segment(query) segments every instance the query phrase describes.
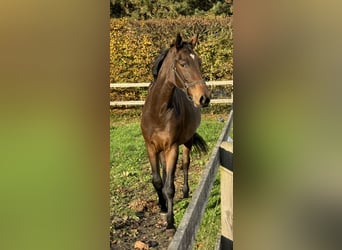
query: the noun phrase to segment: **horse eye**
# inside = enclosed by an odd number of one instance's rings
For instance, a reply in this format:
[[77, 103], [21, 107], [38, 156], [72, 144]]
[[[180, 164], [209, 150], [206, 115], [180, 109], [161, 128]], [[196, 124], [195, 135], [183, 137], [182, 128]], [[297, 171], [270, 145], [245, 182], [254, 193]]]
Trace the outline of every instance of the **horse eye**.
[[184, 67], [186, 66], [186, 63], [180, 63], [181, 66]]

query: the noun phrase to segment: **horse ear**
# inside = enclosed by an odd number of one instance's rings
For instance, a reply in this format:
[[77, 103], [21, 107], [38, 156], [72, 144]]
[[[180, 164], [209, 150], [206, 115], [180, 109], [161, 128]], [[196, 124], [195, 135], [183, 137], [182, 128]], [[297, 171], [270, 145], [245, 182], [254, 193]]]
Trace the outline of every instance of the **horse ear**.
[[192, 47], [194, 48], [198, 42], [198, 34], [197, 34], [193, 36], [191, 40]]
[[179, 32], [177, 35], [175, 44], [177, 49], [181, 48], [182, 44], [182, 38]]

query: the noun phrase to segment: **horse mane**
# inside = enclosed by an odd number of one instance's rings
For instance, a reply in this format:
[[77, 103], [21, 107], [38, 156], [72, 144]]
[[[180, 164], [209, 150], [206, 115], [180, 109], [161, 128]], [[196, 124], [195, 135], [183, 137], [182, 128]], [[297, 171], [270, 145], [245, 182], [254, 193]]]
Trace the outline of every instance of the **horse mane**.
[[183, 104], [182, 100], [181, 98], [184, 93], [183, 92], [183, 91], [177, 88], [174, 88], [174, 93], [173, 91], [172, 97], [168, 105], [168, 108], [173, 109], [176, 115], [181, 115], [181, 108]]
[[155, 61], [152, 68], [152, 72], [154, 79], [154, 81], [156, 81], [159, 71], [166, 56], [168, 54], [169, 48], [165, 48], [167, 49], [163, 49], [158, 56]]
[[[156, 81], [159, 71], [163, 63], [163, 62], [167, 55], [170, 49], [171, 48], [175, 46], [175, 43], [172, 43], [170, 46], [170, 48], [166, 48], [162, 50], [161, 50], [160, 54], [157, 56], [153, 64], [152, 70], [153, 78], [154, 78], [153, 81]], [[183, 41], [181, 45], [181, 47], [185, 47], [189, 46], [189, 48], [191, 47], [191, 43]]]

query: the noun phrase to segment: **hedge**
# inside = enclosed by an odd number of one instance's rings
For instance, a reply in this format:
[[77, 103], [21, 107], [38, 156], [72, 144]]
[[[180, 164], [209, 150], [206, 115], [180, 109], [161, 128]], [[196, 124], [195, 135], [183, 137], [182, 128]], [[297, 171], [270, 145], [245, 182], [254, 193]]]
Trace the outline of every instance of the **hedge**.
[[152, 76], [151, 69], [155, 58], [163, 48], [169, 47], [179, 31], [184, 39], [190, 39], [194, 34], [199, 33], [199, 43], [195, 49], [202, 60], [202, 68], [203, 76], [207, 81], [212, 80], [229, 80], [233, 78], [233, 63], [232, 18], [228, 17], [202, 18], [204, 17], [187, 17], [189, 18], [167, 19], [153, 19], [144, 21], [140, 21], [131, 19], [111, 19], [110, 24], [110, 82], [148, 82], [152, 80]]

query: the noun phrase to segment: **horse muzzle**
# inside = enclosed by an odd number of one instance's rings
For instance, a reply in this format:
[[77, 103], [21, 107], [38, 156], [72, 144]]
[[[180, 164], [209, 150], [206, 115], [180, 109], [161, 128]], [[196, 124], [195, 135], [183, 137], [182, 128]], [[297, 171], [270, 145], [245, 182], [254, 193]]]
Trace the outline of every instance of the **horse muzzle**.
[[208, 96], [202, 95], [200, 98], [200, 103], [201, 107], [206, 107], [208, 106], [210, 102], [210, 98]]

